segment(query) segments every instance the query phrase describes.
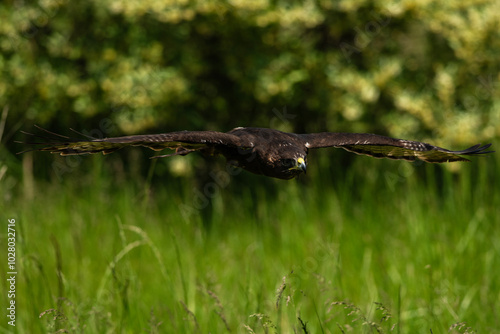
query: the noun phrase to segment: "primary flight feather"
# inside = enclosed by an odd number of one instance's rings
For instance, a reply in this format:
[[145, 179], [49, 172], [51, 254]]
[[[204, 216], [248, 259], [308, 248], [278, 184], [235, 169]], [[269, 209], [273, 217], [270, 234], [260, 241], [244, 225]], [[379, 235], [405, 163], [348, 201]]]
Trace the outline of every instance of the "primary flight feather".
[[196, 151], [213, 155], [223, 155], [229, 163], [253, 173], [281, 179], [290, 179], [306, 171], [308, 149], [335, 147], [359, 154], [380, 158], [400, 159], [412, 161], [419, 160], [432, 163], [440, 163], [458, 161], [470, 161], [463, 156], [487, 154], [494, 151], [486, 151], [491, 145], [476, 145], [462, 151], [453, 151], [421, 142], [398, 139], [373, 134], [359, 133], [334, 133], [330, 132], [306, 134], [288, 133], [272, 129], [264, 128], [238, 127], [226, 133], [211, 131], [182, 131], [159, 134], [137, 135], [97, 139], [90, 137], [84, 140], [67, 137], [39, 128], [49, 135], [37, 135], [25, 132], [25, 134], [43, 139], [45, 141], [27, 143], [36, 147], [29, 150], [46, 151], [63, 155], [76, 155], [98, 153], [108, 154], [127, 146], [143, 146], [158, 151], [172, 148], [173, 153], [152, 157], [157, 158], [175, 155], [185, 155]]

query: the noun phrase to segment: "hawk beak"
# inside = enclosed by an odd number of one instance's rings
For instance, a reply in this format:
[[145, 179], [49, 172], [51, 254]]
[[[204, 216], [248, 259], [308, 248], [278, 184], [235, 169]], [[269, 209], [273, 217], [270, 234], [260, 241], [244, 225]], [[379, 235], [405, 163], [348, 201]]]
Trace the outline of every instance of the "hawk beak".
[[306, 173], [306, 171], [307, 167], [304, 159], [302, 158], [298, 158], [297, 161], [297, 167], [304, 172], [305, 175]]

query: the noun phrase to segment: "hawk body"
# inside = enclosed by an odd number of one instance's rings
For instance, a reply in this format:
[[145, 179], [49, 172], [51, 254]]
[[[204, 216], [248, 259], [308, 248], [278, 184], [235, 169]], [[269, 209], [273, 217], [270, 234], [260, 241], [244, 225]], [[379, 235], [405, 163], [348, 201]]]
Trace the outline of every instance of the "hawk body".
[[173, 153], [152, 157], [159, 158], [177, 155], [186, 155], [196, 151], [210, 155], [222, 155], [231, 164], [253, 173], [281, 179], [290, 179], [306, 171], [308, 150], [312, 149], [332, 147], [341, 148], [354, 153], [380, 158], [400, 159], [411, 161], [420, 160], [432, 163], [459, 161], [470, 161], [462, 156], [493, 153], [485, 150], [492, 144], [482, 146], [478, 144], [462, 151], [452, 151], [425, 143], [392, 138], [373, 134], [357, 133], [334, 133], [330, 132], [307, 134], [288, 133], [272, 129], [264, 128], [238, 127], [226, 133], [211, 131], [180, 131], [161, 134], [139, 135], [98, 139], [90, 137], [86, 140], [74, 139], [44, 130], [50, 137], [25, 133], [35, 137], [44, 138], [44, 142], [28, 143], [42, 146], [31, 150], [47, 151], [64, 155], [75, 155], [97, 153], [108, 154], [127, 146], [144, 146], [156, 151], [171, 149]]

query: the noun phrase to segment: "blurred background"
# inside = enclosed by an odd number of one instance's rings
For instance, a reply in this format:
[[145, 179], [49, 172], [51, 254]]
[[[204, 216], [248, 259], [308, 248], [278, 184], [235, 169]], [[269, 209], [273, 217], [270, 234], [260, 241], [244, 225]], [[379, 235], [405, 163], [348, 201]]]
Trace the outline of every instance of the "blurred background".
[[402, 0], [379, 1], [359, 0], [272, 1], [118, 0], [86, 1], [50, 0], [5, 0], [0, 3], [0, 218], [18, 220], [19, 306], [19, 332], [54, 332], [66, 329], [94, 332], [156, 332], [160, 322], [168, 332], [231, 332], [246, 331], [307, 332], [297, 318], [305, 320], [311, 332], [347, 332], [357, 326], [358, 332], [475, 332], [463, 322], [480, 331], [498, 333], [500, 262], [498, 154], [461, 164], [423, 165], [362, 157], [335, 149], [310, 152], [308, 174], [296, 180], [284, 181], [226, 170], [223, 159], [208, 159], [196, 154], [150, 161], [153, 151], [133, 147], [107, 156], [62, 157], [40, 152], [15, 154], [29, 148], [21, 131], [42, 134], [34, 125], [71, 137], [82, 137], [70, 129], [96, 138], [184, 130], [228, 131], [237, 126], [269, 127], [291, 132], [367, 132], [426, 142], [451, 149], [462, 149], [478, 143], [500, 144], [500, 13], [498, 0], [438, 1]]
[[[0, 106], [2, 110], [2, 159], [6, 165], [16, 164], [24, 157], [11, 155], [26, 148], [12, 140], [24, 140], [19, 130], [34, 131], [33, 124], [67, 135], [74, 135], [69, 128], [97, 137], [185, 130], [210, 130], [227, 131], [238, 126], [271, 127], [294, 132], [337, 131], [350, 132], [368, 132], [429, 142], [446, 147], [456, 148], [494, 139], [500, 135], [500, 60], [500, 20], [495, 1], [449, 1], [441, 3], [422, 1], [193, 1], [132, 1], [72, 2], [61, 0], [5, 1], [0, 5]], [[42, 163], [35, 171], [46, 177], [48, 172]], [[50, 159], [40, 155], [36, 159]]]

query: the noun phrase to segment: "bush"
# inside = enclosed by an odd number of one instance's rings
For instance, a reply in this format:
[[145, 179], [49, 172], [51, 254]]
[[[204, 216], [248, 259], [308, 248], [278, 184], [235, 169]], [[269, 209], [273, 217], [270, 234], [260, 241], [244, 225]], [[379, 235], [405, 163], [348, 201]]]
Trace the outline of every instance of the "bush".
[[385, 4], [368, 1], [308, 1], [304, 2], [238, 1], [138, 1], [68, 2], [60, 0], [48, 0], [24, 5], [11, 1], [1, 3], [0, 44], [0, 106], [9, 106], [10, 134], [33, 123], [64, 132], [70, 127], [93, 132], [97, 135], [113, 135], [188, 129], [206, 129], [227, 131], [236, 126], [274, 127], [290, 131], [366, 131], [413, 139], [427, 140], [439, 145], [465, 145], [500, 135], [500, 114], [497, 110], [500, 95], [498, 55], [500, 51], [499, 26], [494, 1], [447, 2], [407, 1]]

